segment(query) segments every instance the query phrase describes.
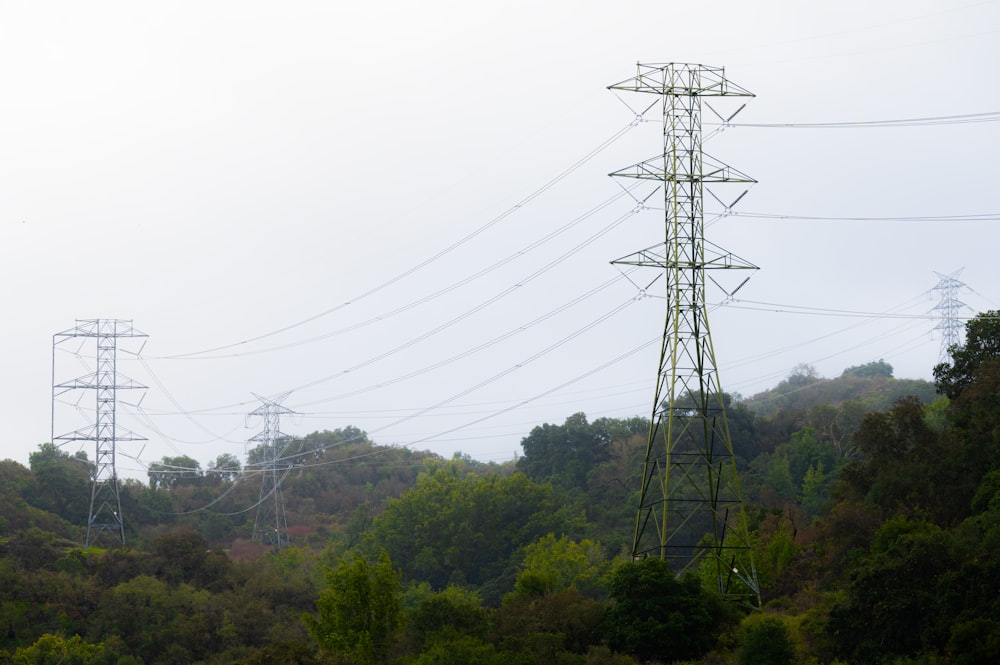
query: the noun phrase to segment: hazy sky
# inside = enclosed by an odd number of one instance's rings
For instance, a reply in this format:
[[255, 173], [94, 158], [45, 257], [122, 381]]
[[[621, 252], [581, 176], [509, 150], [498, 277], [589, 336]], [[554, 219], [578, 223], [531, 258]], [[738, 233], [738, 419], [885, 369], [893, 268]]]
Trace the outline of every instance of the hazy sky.
[[[726, 68], [727, 78], [755, 94], [734, 124], [841, 123], [963, 116], [962, 122], [882, 127], [729, 127], [706, 142], [705, 151], [757, 179], [731, 215], [708, 225], [708, 239], [761, 267], [736, 297], [710, 314], [725, 389], [749, 395], [773, 386], [801, 362], [832, 378], [846, 367], [884, 358], [904, 378], [930, 378], [942, 341], [933, 318], [935, 274], [963, 269], [961, 299], [977, 311], [998, 307], [996, 165], [1000, 122], [968, 122], [970, 115], [1000, 111], [1000, 1], [793, 2], [549, 1], [489, 3], [430, 0], [423, 2], [0, 3], [0, 281], [5, 315], [2, 402], [8, 425], [2, 456], [27, 464], [28, 454], [50, 437], [53, 334], [73, 328], [77, 319], [126, 318], [148, 336], [139, 360], [121, 350], [119, 371], [150, 387], [139, 406], [119, 405], [120, 423], [150, 440], [120, 445], [120, 473], [145, 478], [145, 465], [165, 455], [190, 455], [205, 465], [223, 452], [240, 456], [263, 423], [246, 415], [260, 404], [253, 395], [287, 395], [281, 429], [291, 435], [355, 425], [379, 442], [497, 461], [513, 458], [530, 428], [583, 410], [589, 417], [649, 415], [665, 301], [639, 291], [656, 273], [623, 273], [608, 262], [663, 240], [663, 217], [654, 194], [645, 212], [608, 174], [660, 152], [658, 112], [629, 127], [648, 98], [611, 93], [606, 86], [635, 75], [635, 62], [697, 62]], [[95, 352], [92, 342], [56, 355], [57, 381], [86, 373]], [[84, 395], [81, 410], [57, 407], [56, 435], [88, 425], [94, 395]], [[726, 204], [743, 190], [732, 186], [717, 191]], [[989, 220], [940, 220], [941, 216], [994, 215]], [[706, 222], [723, 207], [709, 197]]]

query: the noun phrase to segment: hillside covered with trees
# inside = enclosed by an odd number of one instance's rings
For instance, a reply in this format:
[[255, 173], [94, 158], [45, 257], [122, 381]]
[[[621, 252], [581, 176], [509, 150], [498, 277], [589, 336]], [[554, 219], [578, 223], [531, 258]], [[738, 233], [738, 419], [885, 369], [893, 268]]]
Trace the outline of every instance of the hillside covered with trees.
[[294, 442], [282, 487], [291, 543], [277, 547], [251, 541], [262, 480], [253, 450], [245, 463], [227, 454], [205, 465], [185, 456], [165, 457], [149, 467], [148, 482], [127, 481], [120, 487], [128, 547], [83, 547], [92, 467], [84, 454], [69, 455], [47, 442], [31, 455], [28, 468], [9, 460], [0, 462], [0, 663], [221, 663], [495, 664], [627, 665], [637, 663], [773, 664], [884, 663], [917, 665], [994, 663], [1000, 651], [1000, 312], [986, 312], [968, 323], [965, 344], [952, 348], [950, 361], [934, 368], [935, 382], [897, 380], [884, 360], [846, 369], [840, 377], [824, 379], [804, 365], [772, 390], [746, 399], [725, 395], [764, 602], [758, 609], [723, 602], [698, 573], [679, 576], [660, 560], [628, 561], [649, 422], [644, 417], [588, 419], [582, 412], [534, 428], [522, 441], [523, 454], [507, 464], [483, 464], [461, 454], [447, 460], [431, 453], [377, 445], [355, 426], [315, 433]]

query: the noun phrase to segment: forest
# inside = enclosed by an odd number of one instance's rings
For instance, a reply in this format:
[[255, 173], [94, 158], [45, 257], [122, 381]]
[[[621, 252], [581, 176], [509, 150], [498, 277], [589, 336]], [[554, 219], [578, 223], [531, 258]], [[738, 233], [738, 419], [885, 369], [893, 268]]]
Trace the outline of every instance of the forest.
[[724, 395], [763, 600], [758, 608], [725, 602], [697, 570], [681, 575], [659, 559], [629, 560], [649, 422], [646, 417], [594, 419], [574, 412], [560, 424], [539, 424], [522, 441], [522, 453], [514, 462], [487, 465], [460, 453], [449, 460], [428, 452], [380, 445], [354, 426], [313, 433], [291, 443], [281, 488], [288, 526], [288, 543], [254, 542], [255, 507], [260, 497], [259, 449], [244, 462], [227, 454], [205, 464], [185, 456], [163, 458], [149, 468], [147, 482], [123, 480], [120, 491], [127, 543], [84, 547], [93, 465], [84, 454], [41, 443], [25, 465], [0, 461], [0, 662], [62, 664], [273, 663], [387, 665], [629, 665], [643, 663], [725, 665], [818, 665], [822, 664], [963, 665], [995, 663], [1000, 655], [1000, 310], [969, 320], [964, 339], [933, 372], [934, 382], [896, 379], [885, 360], [847, 368], [839, 377], [823, 378], [803, 364], [770, 391], [749, 397]]

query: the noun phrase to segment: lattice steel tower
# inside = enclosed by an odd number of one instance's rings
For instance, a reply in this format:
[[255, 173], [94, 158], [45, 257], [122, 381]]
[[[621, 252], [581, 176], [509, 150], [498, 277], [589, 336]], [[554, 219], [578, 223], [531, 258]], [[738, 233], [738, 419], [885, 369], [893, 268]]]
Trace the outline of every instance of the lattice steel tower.
[[[120, 426], [117, 421], [118, 390], [143, 389], [147, 387], [117, 373], [117, 360], [120, 338], [147, 338], [134, 328], [131, 320], [108, 319], [77, 320], [75, 328], [53, 335], [52, 442], [95, 442], [96, 456], [91, 472], [92, 486], [86, 540], [87, 549], [107, 533], [121, 545], [125, 543], [124, 526], [116, 465], [117, 443], [125, 441], [141, 441], [146, 439]], [[94, 424], [59, 436], [55, 436], [56, 402], [68, 403], [66, 399], [58, 399], [71, 391], [93, 391], [95, 396]], [[71, 340], [82, 339], [96, 340], [96, 365], [94, 371], [81, 377], [60, 383], [56, 382], [57, 350], [68, 350]], [[82, 343], [73, 353], [82, 359]]]
[[941, 292], [940, 301], [932, 310], [940, 312], [942, 319], [933, 330], [943, 330], [938, 362], [946, 362], [949, 358], [949, 348], [960, 343], [964, 324], [961, 317], [962, 312], [969, 309], [967, 305], [958, 299], [958, 291], [967, 285], [957, 279], [965, 268], [961, 268], [948, 275], [935, 272], [939, 280], [932, 290]]
[[708, 97], [753, 97], [751, 93], [725, 79], [724, 69], [694, 63], [638, 64], [636, 76], [608, 87], [617, 90], [659, 95], [662, 99], [663, 154], [610, 174], [615, 177], [636, 178], [657, 182], [663, 189], [665, 209], [665, 240], [613, 263], [654, 267], [664, 271], [667, 308], [632, 551], [635, 560], [651, 556], [671, 561], [679, 571], [707, 567], [725, 598], [759, 603], [760, 598], [720, 379], [709, 327], [705, 291], [707, 270], [756, 269], [753, 265], [704, 240], [703, 197], [705, 186], [726, 183], [752, 183], [754, 179], [704, 154], [702, 147], [702, 99]]
[[288, 543], [288, 530], [281, 488], [281, 482], [292, 466], [291, 462], [284, 459], [284, 454], [293, 438], [280, 432], [280, 415], [292, 415], [295, 412], [279, 404], [288, 396], [288, 392], [272, 400], [255, 395], [263, 404], [248, 415], [263, 417], [263, 431], [247, 440], [251, 443], [256, 443], [261, 456], [260, 460], [252, 465], [260, 468], [262, 475], [262, 485], [257, 510], [252, 541], [281, 546]]

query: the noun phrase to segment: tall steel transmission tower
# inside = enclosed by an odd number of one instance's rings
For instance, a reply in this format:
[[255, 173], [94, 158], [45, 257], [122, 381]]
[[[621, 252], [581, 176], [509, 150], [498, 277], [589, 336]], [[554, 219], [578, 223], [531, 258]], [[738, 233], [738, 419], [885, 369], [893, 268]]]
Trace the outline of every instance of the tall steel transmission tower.
[[665, 240], [613, 263], [654, 267], [664, 271], [667, 307], [632, 550], [634, 560], [652, 556], [671, 561], [680, 571], [708, 566], [720, 592], [727, 599], [759, 603], [760, 597], [720, 379], [709, 327], [705, 291], [707, 270], [756, 269], [753, 265], [704, 240], [703, 195], [707, 186], [726, 183], [751, 183], [755, 180], [702, 152], [702, 99], [709, 97], [753, 97], [751, 93], [727, 80], [722, 68], [680, 63], [639, 64], [636, 76], [608, 87], [613, 90], [659, 95], [662, 100], [663, 153], [609, 175], [655, 181], [663, 190], [665, 209]]
[[949, 357], [949, 347], [961, 343], [961, 335], [964, 325], [961, 316], [962, 311], [969, 309], [967, 305], [958, 299], [958, 291], [967, 286], [958, 279], [964, 268], [963, 267], [947, 275], [934, 271], [940, 280], [931, 290], [940, 292], [940, 300], [933, 310], [940, 312], [941, 320], [933, 330], [943, 330], [939, 355], [939, 362], [946, 362]]
[[[121, 545], [125, 543], [124, 526], [116, 465], [117, 443], [125, 441], [141, 441], [146, 439], [120, 426], [117, 421], [118, 390], [146, 389], [146, 387], [118, 373], [117, 360], [120, 338], [147, 338], [134, 328], [131, 320], [111, 319], [77, 319], [75, 328], [53, 335], [52, 442], [94, 442], [97, 455], [91, 472], [92, 484], [86, 539], [87, 549], [106, 533]], [[68, 403], [67, 394], [72, 391], [93, 391], [95, 398], [93, 424], [66, 434], [55, 436], [56, 402]], [[96, 363], [94, 371], [72, 380], [56, 383], [57, 350], [67, 350], [74, 340], [86, 340], [93, 339], [96, 343]], [[73, 354], [79, 356], [84, 344], [80, 344]], [[81, 394], [74, 403], [80, 407]]]
[[252, 541], [281, 546], [288, 543], [288, 533], [287, 522], [280, 483], [291, 467], [291, 462], [283, 458], [284, 454], [293, 438], [280, 432], [280, 415], [292, 415], [294, 411], [280, 405], [289, 393], [285, 393], [272, 400], [254, 394], [263, 404], [248, 415], [263, 418], [263, 430], [249, 439], [247, 443], [256, 443], [261, 458], [253, 463], [261, 470], [262, 482]]

